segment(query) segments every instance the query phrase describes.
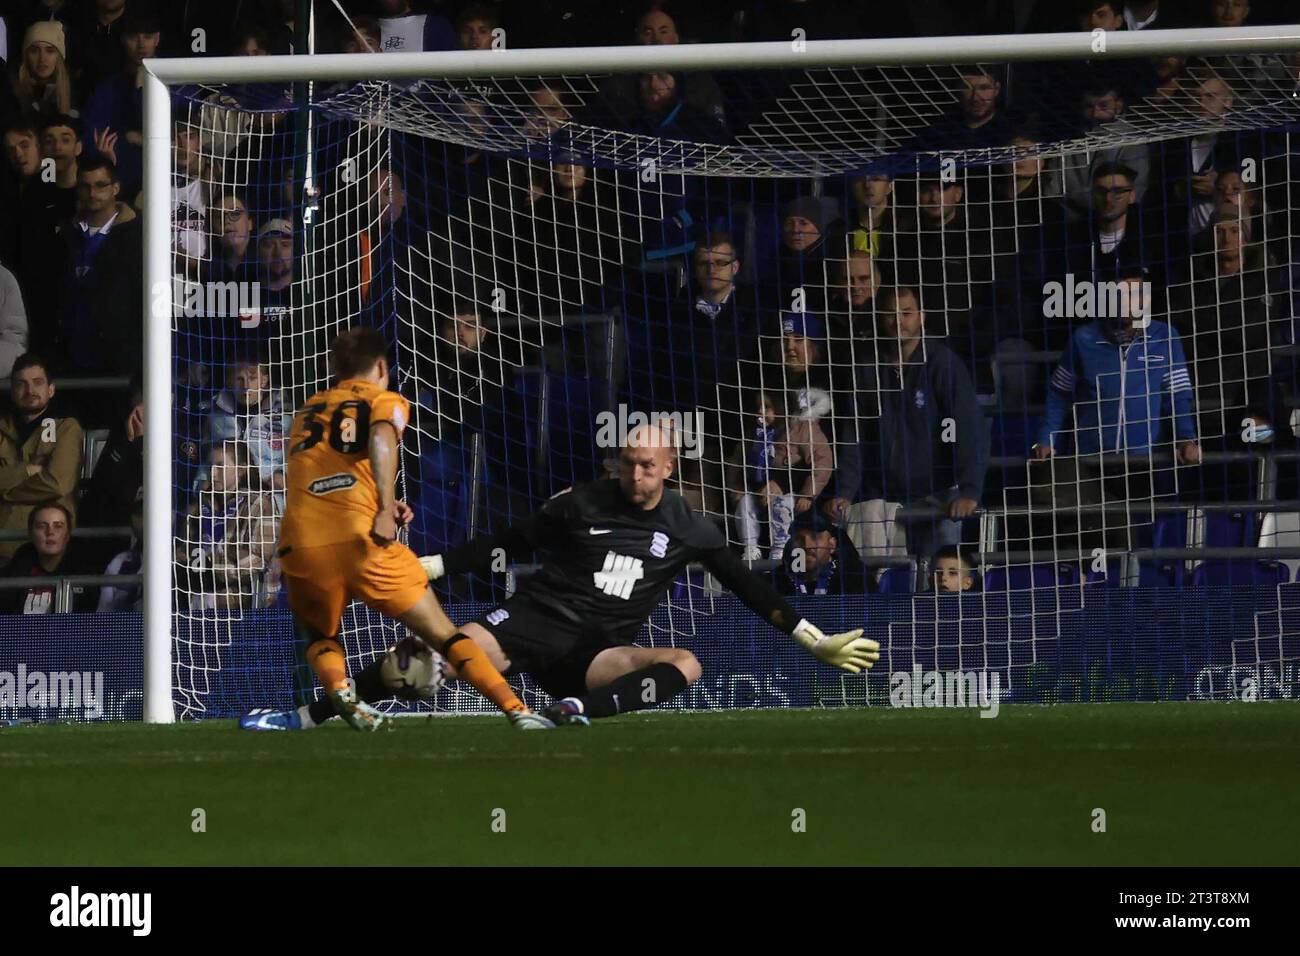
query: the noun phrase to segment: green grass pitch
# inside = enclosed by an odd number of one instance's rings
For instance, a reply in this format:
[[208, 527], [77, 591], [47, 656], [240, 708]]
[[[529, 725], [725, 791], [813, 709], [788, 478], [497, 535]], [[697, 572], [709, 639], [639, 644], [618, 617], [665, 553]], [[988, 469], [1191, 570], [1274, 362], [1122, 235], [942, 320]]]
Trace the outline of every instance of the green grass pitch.
[[[0, 821], [0, 857], [7, 865], [292, 864], [464, 864], [1300, 864], [1300, 708], [1292, 704], [1160, 704], [1003, 707], [997, 719], [981, 719], [975, 710], [820, 710], [647, 713], [603, 721], [590, 728], [521, 735], [498, 718], [402, 719], [393, 731], [367, 736], [334, 726], [304, 733], [246, 734], [228, 720], [174, 725], [54, 725], [0, 729], [0, 788], [6, 795]], [[192, 832], [195, 807], [206, 812], [206, 832]], [[1093, 832], [1094, 807], [1105, 810], [1105, 833]]]

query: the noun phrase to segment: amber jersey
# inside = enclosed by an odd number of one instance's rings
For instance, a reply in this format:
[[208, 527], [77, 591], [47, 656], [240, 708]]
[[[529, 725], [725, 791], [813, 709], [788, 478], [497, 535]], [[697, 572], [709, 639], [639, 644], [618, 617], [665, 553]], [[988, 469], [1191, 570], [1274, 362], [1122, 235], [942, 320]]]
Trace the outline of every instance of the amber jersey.
[[400, 395], [361, 379], [349, 379], [316, 394], [295, 414], [290, 435], [286, 469], [286, 505], [280, 533], [281, 547], [306, 548], [342, 542], [369, 533], [380, 502], [369, 457], [370, 430], [380, 422], [391, 422], [400, 440], [409, 416], [409, 402]]

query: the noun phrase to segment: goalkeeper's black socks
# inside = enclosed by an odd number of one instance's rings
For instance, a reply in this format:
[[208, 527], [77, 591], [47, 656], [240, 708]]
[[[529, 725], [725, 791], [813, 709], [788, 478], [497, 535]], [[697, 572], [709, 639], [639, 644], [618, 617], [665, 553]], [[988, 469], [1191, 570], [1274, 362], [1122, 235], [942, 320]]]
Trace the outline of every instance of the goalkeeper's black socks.
[[605, 686], [591, 691], [579, 698], [583, 708], [583, 714], [590, 718], [610, 717], [622, 713], [651, 708], [665, 702], [688, 688], [687, 677], [673, 664], [661, 662], [622, 676]]
[[[354, 679], [355, 689], [358, 697], [361, 701], [372, 704], [394, 695], [383, 686], [380, 670], [383, 658], [382, 655], [361, 671]], [[300, 717], [305, 716], [304, 727], [319, 725], [337, 714], [331, 698], [326, 694], [305, 707], [299, 709]]]

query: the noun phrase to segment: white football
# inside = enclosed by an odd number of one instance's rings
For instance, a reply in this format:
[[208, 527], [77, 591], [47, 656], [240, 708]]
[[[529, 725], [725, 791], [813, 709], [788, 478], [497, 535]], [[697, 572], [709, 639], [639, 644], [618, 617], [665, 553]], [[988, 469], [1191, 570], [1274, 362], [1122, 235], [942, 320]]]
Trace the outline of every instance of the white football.
[[388, 650], [381, 665], [380, 674], [385, 687], [398, 696], [407, 699], [433, 699], [445, 681], [442, 656], [415, 640], [407, 637]]

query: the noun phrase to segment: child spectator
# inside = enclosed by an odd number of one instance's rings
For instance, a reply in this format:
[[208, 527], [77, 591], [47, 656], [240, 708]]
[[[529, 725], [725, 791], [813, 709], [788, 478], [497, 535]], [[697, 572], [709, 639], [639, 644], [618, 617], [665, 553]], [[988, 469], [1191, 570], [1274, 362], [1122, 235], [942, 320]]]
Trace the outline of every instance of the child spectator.
[[280, 391], [271, 390], [269, 369], [263, 360], [251, 356], [238, 359], [228, 368], [227, 387], [217, 395], [208, 419], [208, 440], [214, 446], [237, 438], [247, 449], [256, 472], [251, 481], [257, 490], [280, 491], [284, 488], [285, 445], [290, 429], [293, 414], [285, 408]]
[[734, 514], [745, 560], [757, 560], [762, 556], [759, 545], [760, 513], [766, 514], [770, 557], [773, 561], [782, 559], [795, 516], [807, 513], [829, 479], [834, 465], [831, 445], [816, 421], [788, 416], [784, 394], [776, 389], [755, 394], [757, 419], [752, 438], [740, 444], [729, 459], [727, 487], [732, 488]]
[[973, 567], [968, 556], [962, 553], [956, 545], [950, 545], [938, 549], [933, 556], [931, 567], [933, 590], [938, 593], [960, 593], [971, 590], [974, 586]]
[[471, 3], [462, 10], [456, 21], [457, 46], [462, 50], [491, 50], [494, 38], [493, 33], [500, 25], [499, 11], [493, 3]]
[[[21, 545], [0, 572], [0, 577], [28, 577], [45, 579], [70, 574], [94, 574], [98, 569], [86, 562], [78, 543], [72, 539], [73, 515], [63, 504], [52, 502], [36, 506], [30, 513], [27, 521], [29, 541]], [[56, 609], [56, 584], [35, 584], [25, 590], [7, 589], [0, 593], [0, 611], [7, 613], [36, 614], [54, 613]], [[71, 587], [71, 612], [90, 612], [95, 610], [99, 600], [99, 587], [75, 585]]]
[[193, 610], [250, 608], [267, 606], [277, 589], [272, 559], [277, 538], [279, 511], [274, 495], [254, 491], [256, 470], [248, 447], [243, 441], [227, 440], [212, 448], [209, 459], [209, 476], [189, 510], [182, 535], [176, 541], [176, 559], [183, 569], [177, 577]]

